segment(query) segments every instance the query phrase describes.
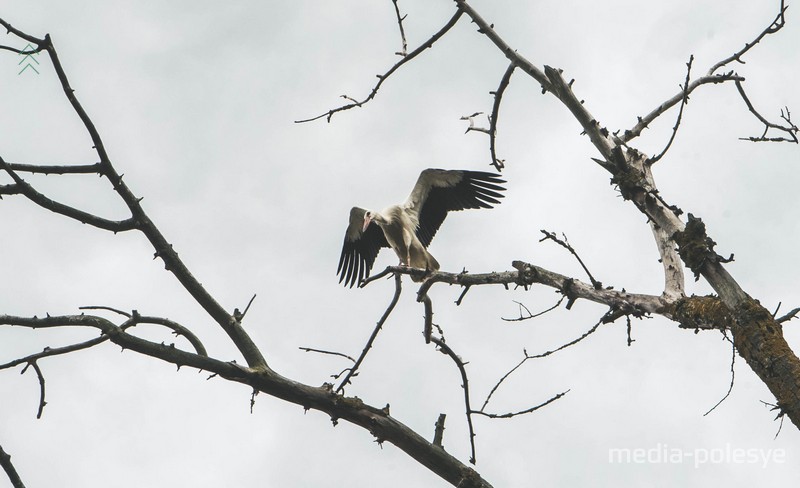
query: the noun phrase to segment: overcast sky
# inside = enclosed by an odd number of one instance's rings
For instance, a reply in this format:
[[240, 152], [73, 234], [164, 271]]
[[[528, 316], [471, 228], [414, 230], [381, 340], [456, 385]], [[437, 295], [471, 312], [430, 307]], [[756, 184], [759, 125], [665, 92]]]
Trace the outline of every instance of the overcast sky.
[[[405, 199], [420, 171], [429, 167], [488, 170], [488, 137], [467, 129], [460, 116], [490, 109], [506, 60], [465, 18], [441, 42], [389, 78], [373, 102], [325, 121], [293, 124], [343, 103], [339, 96], [366, 97], [379, 74], [399, 59], [400, 39], [391, 1], [89, 1], [78, 3], [2, 0], [0, 17], [35, 37], [50, 33], [76, 94], [100, 131], [113, 163], [195, 275], [227, 309], [242, 308], [258, 294], [244, 324], [277, 372], [317, 386], [348, 365], [340, 358], [302, 353], [299, 345], [357, 355], [394, 292], [391, 281], [379, 281], [362, 290], [341, 288], [334, 275], [351, 206], [379, 208]], [[32, 372], [0, 371], [0, 440], [29, 487], [320, 486], [446, 487], [446, 483], [389, 444], [379, 447], [368, 432], [261, 394], [251, 415], [248, 389], [105, 344], [86, 352], [39, 361], [47, 380], [47, 405], [42, 420], [35, 420], [39, 386]], [[625, 321], [604, 326], [582, 343], [542, 360], [530, 361], [498, 391], [489, 408], [499, 413], [527, 408], [569, 388], [563, 399], [527, 416], [506, 420], [475, 419], [478, 469], [494, 486], [765, 486], [799, 478], [800, 434], [787, 420], [777, 440], [771, 394], [739, 357], [733, 394], [709, 416], [702, 415], [726, 394], [730, 381], [731, 346], [716, 331], [693, 334], [660, 317], [633, 322], [632, 347], [627, 347]], [[598, 156], [569, 112], [519, 71], [503, 99], [497, 151], [506, 162], [507, 197], [497, 209], [450, 215], [429, 249], [446, 271], [506, 271], [517, 258], [584, 280], [579, 264], [553, 243], [539, 243], [541, 229], [564, 232], [599, 281], [633, 292], [660, 294], [663, 282], [657, 251], [644, 217], [608, 184], [609, 176], [588, 158]], [[470, 2], [506, 41], [537, 65], [560, 67], [594, 116], [611, 130], [624, 129], [678, 91], [690, 53], [698, 75], [754, 38], [776, 15], [779, 1], [711, 0], [644, 2], [630, 0], [537, 2], [475, 0]], [[798, 227], [800, 156], [797, 144], [754, 144], [737, 139], [762, 133], [731, 85], [701, 87], [693, 94], [673, 148], [654, 170], [663, 198], [704, 219], [720, 254], [737, 256], [726, 269], [769, 309], [800, 306]], [[84, 305], [103, 305], [168, 317], [195, 329], [214, 357], [240, 360], [224, 335], [179, 286], [138, 233], [115, 235], [48, 213], [16, 195], [0, 202], [0, 313], [21, 315], [72, 314]], [[480, 404], [494, 383], [524, 355], [546, 351], [580, 336], [602, 317], [604, 308], [586, 302], [521, 323], [500, 320], [518, 316], [517, 300], [536, 312], [553, 305], [559, 296], [550, 289], [474, 288], [457, 308], [458, 289], [439, 285], [432, 290], [436, 322], [467, 365], [474, 402]], [[348, 393], [379, 407], [390, 402], [392, 415], [430, 439], [438, 413], [447, 413], [444, 447], [464, 462], [470, 457], [459, 375], [454, 365], [422, 340], [422, 307], [414, 301], [414, 285], [405, 278], [404, 295]], [[96, 162], [89, 138], [67, 102], [45, 55], [38, 55], [37, 71], [20, 73], [19, 56], [0, 50], [0, 156], [13, 163], [84, 164]], [[751, 100], [764, 115], [775, 119], [784, 105], [800, 113], [800, 20], [793, 4], [784, 30], [762, 42], [735, 69], [745, 77]], [[92, 176], [28, 177], [49, 196], [109, 218], [127, 217], [107, 182]], [[0, 329], [0, 361], [94, 337], [94, 331]], [[423, 42], [453, 14], [453, 1], [400, 0], [410, 50]], [[675, 449], [687, 454], [682, 463], [609, 464], [609, 449]], [[702, 450], [784, 451], [785, 463], [711, 462], [694, 466]], [[665, 145], [676, 115], [674, 109], [646, 131], [635, 147], [652, 155]], [[800, 349], [800, 321], [784, 328], [790, 345]], [[177, 340], [157, 328], [141, 329], [143, 337], [170, 342]], [[711, 288], [687, 275], [689, 292], [706, 294]], [[374, 269], [397, 263], [393, 254], [384, 250]], [[1, 43], [23, 49], [25, 42], [3, 35]]]

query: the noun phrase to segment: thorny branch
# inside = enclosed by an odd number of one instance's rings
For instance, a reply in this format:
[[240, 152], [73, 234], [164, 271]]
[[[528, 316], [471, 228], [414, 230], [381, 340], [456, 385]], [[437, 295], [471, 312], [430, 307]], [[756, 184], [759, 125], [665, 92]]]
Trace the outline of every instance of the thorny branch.
[[[502, 320], [510, 322], [518, 321], [522, 321], [538, 317], [543, 315], [559, 307], [563, 301], [567, 296], [563, 295], [559, 298], [558, 302], [549, 308], [535, 314], [530, 311], [527, 306], [526, 306], [520, 302], [514, 301], [514, 303], [517, 303], [520, 309], [520, 317], [512, 319], [501, 317]], [[527, 316], [523, 316], [522, 312], [523, 308], [528, 315]]]
[[[655, 119], [677, 103], [684, 101], [693, 90], [702, 85], [711, 83], [715, 84], [731, 81], [741, 84], [745, 79], [732, 71], [721, 74], [715, 74], [716, 71], [734, 61], [743, 64], [742, 56], [755, 46], [766, 36], [777, 32], [785, 26], [785, 13], [788, 8], [785, 4], [785, 0], [781, 0], [779, 11], [772, 23], [759, 33], [753, 41], [746, 43], [743, 48], [713, 65], [705, 75], [689, 83], [685, 83], [681, 93], [675, 95], [644, 117], [639, 117], [636, 125], [631, 129], [624, 132], [623, 136], [619, 137], [621, 143], [627, 143], [639, 135]], [[759, 141], [784, 141], [798, 142], [796, 137], [797, 129], [789, 120], [785, 118], [789, 125], [788, 129], [783, 127], [773, 127], [788, 132], [791, 139], [780, 138], [776, 139], [758, 138], [748, 138], [748, 140]], [[742, 90], [738, 90], [749, 108], [751, 105]], [[769, 124], [752, 109], [750, 110], [769, 128]]]
[[389, 305], [377, 323], [364, 348], [352, 367], [347, 370], [347, 373], [335, 391], [337, 393], [343, 393], [345, 387], [351, 383], [351, 379], [357, 374], [359, 368], [373, 344], [384, 324], [395, 307], [399, 299], [402, 289], [400, 274], [395, 274], [395, 292]]
[[356, 360], [350, 356], [343, 353], [332, 351], [323, 350], [314, 348], [304, 347], [299, 347], [299, 349], [308, 352], [313, 352], [328, 355], [333, 355], [343, 357], [350, 360], [351, 362], [355, 363]]
[[694, 58], [691, 54], [689, 60], [687, 63], [687, 70], [685, 80], [683, 86], [683, 96], [678, 115], [669, 140], [663, 150], [659, 154], [648, 159], [647, 164], [652, 165], [662, 158], [667, 152], [671, 146], [677, 134], [685, 107], [688, 102], [688, 90], [692, 65]]
[[516, 412], [506, 413], [502, 414], [488, 413], [482, 410], [474, 411], [471, 413], [482, 415], [491, 418], [511, 418], [517, 416], [522, 415], [533, 412], [541, 408], [550, 404], [566, 395], [570, 390], [567, 390], [554, 396], [542, 403], [533, 407]]
[[394, 53], [403, 57], [407, 55], [407, 43], [403, 23], [407, 15], [401, 15], [398, 4], [398, 0], [392, 0], [394, 7], [396, 15], [401, 37], [402, 45], [402, 51]]
[[499, 111], [503, 95], [510, 82], [511, 77], [516, 67], [512, 61], [506, 70], [496, 91], [492, 93], [494, 96], [493, 108], [490, 117], [490, 126], [489, 130], [490, 142], [489, 146], [492, 164], [498, 171], [503, 171], [505, 161], [497, 158], [496, 147], [497, 122], [499, 118]]
[[22, 369], [21, 374], [24, 374], [27, 370], [29, 366], [33, 367], [37, 375], [40, 387], [40, 399], [37, 414], [37, 419], [40, 419], [42, 415], [44, 407], [46, 406], [45, 393], [45, 380], [41, 370], [38, 364], [35, 359], [28, 361], [27, 365]]
[[505, 374], [500, 379], [492, 388], [484, 401], [480, 411], [484, 411], [489, 402], [502, 383], [507, 379], [524, 364], [530, 359], [534, 359], [543, 358], [576, 344], [595, 332], [601, 324], [605, 323], [606, 316], [600, 320], [593, 327], [579, 337], [555, 349], [547, 351], [543, 353], [533, 355], [529, 355], [526, 349], [523, 350], [524, 358], [519, 362]]
[[11, 457], [0, 445], [0, 464], [11, 482], [13, 488], [25, 488], [25, 486], [14, 466], [11, 461]]
[[390, 416], [387, 409], [373, 407], [354, 397], [345, 397], [334, 393], [329, 386], [314, 387], [295, 382], [274, 372], [241, 366], [233, 362], [223, 361], [140, 338], [130, 334], [120, 326], [103, 317], [82, 314], [67, 316], [48, 316], [43, 318], [0, 315], [0, 325], [12, 325], [33, 328], [51, 328], [69, 326], [79, 326], [97, 329], [113, 343], [130, 350], [180, 366], [186, 366], [210, 372], [217, 376], [249, 386], [253, 389], [304, 407], [321, 411], [336, 419], [342, 419], [365, 428], [377, 438], [394, 444], [420, 463], [457, 487], [468, 478], [471, 484], [461, 485], [490, 488], [490, 484], [481, 478], [476, 472]]
[[470, 398], [468, 378], [466, 371], [465, 364], [461, 358], [441, 339], [436, 337], [430, 337], [430, 341], [433, 342], [442, 353], [450, 357], [454, 362], [459, 370], [462, 380], [462, 388], [464, 392], [464, 401], [469, 434], [471, 453], [469, 460], [471, 464], [476, 464], [476, 454], [474, 438], [475, 434], [471, 416], [473, 411], [470, 405]]
[[594, 278], [585, 264], [575, 250], [569, 243], [565, 235], [561, 234], [564, 238], [563, 240], [558, 238], [554, 233], [543, 230], [539, 230], [545, 236], [538, 242], [542, 242], [546, 240], [552, 240], [569, 251], [578, 261], [581, 266], [586, 273], [593, 287], [598, 290], [602, 288], [602, 283]]
[[[736, 87], [748, 109], [755, 117], [765, 125], [765, 129], [761, 136], [757, 137], [740, 138], [740, 139], [755, 142], [791, 142], [798, 143], [798, 139], [797, 135], [800, 130], [792, 121], [788, 107], [785, 107], [785, 114], [783, 108], [781, 111], [781, 118], [787, 122], [788, 126], [773, 123], [769, 121], [764, 117], [753, 107], [752, 103], [747, 96], [741, 83], [737, 80]], [[789, 137], [767, 137], [767, 134], [770, 129], [781, 131], [786, 133]]]
[[404, 57], [387, 71], [385, 73], [377, 75], [379, 81], [376, 83], [367, 97], [359, 101], [342, 94], [342, 98], [349, 100], [351, 103], [332, 109], [327, 112], [314, 117], [295, 121], [295, 123], [303, 123], [325, 118], [329, 123], [334, 114], [343, 111], [362, 106], [370, 101], [377, 95], [378, 91], [384, 82], [396, 71], [402, 66], [415, 58], [425, 50], [432, 47], [434, 43], [446, 34], [457, 22], [463, 13], [459, 9], [442, 28], [416, 49]]
[[117, 232], [136, 229], [143, 233], [155, 250], [155, 256], [163, 259], [166, 269], [170, 271], [190, 294], [222, 328], [226, 332], [250, 366], [268, 368], [264, 357], [241, 326], [240, 321], [221, 306], [195, 278], [140, 205], [141, 199], [135, 196], [114, 167], [99, 134], [92, 121], [78, 100], [62, 66], [49, 34], [41, 40], [23, 33], [1, 19], [0, 22], [7, 30], [35, 45], [39, 49], [47, 52], [65, 95], [90, 136], [95, 150], [98, 155], [101, 175], [109, 180], [114, 190], [127, 206], [131, 214], [130, 218], [120, 222], [110, 221], [54, 201], [38, 192], [21, 178], [5, 161], [0, 158], [0, 170], [5, 170], [14, 180], [18, 192], [42, 207], [57, 213], [106, 230]]

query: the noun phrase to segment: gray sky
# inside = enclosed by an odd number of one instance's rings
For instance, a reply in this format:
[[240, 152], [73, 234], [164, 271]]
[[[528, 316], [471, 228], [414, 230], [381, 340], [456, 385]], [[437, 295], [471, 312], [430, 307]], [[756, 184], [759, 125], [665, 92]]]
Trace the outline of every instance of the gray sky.
[[[193, 272], [228, 310], [259, 294], [245, 324], [275, 370], [315, 386], [348, 365], [334, 357], [304, 354], [299, 345], [357, 354], [394, 292], [390, 281], [351, 291], [338, 286], [335, 271], [350, 206], [380, 207], [403, 200], [425, 167], [488, 170], [488, 137], [477, 132], [466, 134], [462, 115], [488, 110], [506, 64], [499, 52], [465, 20], [434, 47], [388, 80], [373, 103], [335, 116], [331, 123], [293, 124], [342, 103], [339, 94], [362, 98], [397, 57], [400, 40], [391, 2], [342, 1], [332, 2], [28, 2], [9, 0], [2, 3], [0, 17], [33, 36], [51, 34], [76, 94], [96, 124], [116, 167]], [[251, 416], [247, 389], [107, 345], [67, 357], [43, 360], [48, 406], [37, 421], [38, 384], [33, 373], [0, 372], [0, 444], [9, 451], [28, 486], [166, 486], [447, 486], [388, 443], [381, 449], [366, 431], [261, 395]], [[478, 470], [495, 486], [694, 486], [780, 483], [800, 476], [800, 435], [788, 421], [776, 440], [774, 416], [759, 400], [775, 400], [740, 358], [733, 393], [714, 413], [702, 415], [728, 391], [731, 349], [719, 334], [684, 331], [662, 318], [633, 321], [634, 346], [627, 347], [624, 321], [604, 326], [583, 343], [525, 367], [500, 389], [490, 405], [497, 412], [521, 410], [570, 388], [568, 396], [536, 413], [509, 420], [476, 419]], [[451, 214], [429, 249], [447, 271], [504, 271], [517, 258], [583, 279], [578, 263], [553, 243], [538, 243], [541, 228], [565, 233], [598, 280], [630, 291], [659, 294], [663, 282], [656, 248], [644, 218], [608, 184], [608, 175], [588, 159], [597, 155], [565, 108], [517, 71], [503, 100], [497, 150], [507, 162], [508, 196], [496, 210]], [[778, 3], [737, 0], [504, 2], [475, 1], [471, 3], [508, 42], [536, 64], [562, 68], [591, 112], [611, 130], [624, 129], [677, 91], [691, 53], [697, 75], [750, 40], [774, 18]], [[731, 86], [704, 86], [693, 94], [673, 148], [654, 170], [664, 199], [704, 219], [721, 255], [737, 255], [727, 269], [770, 310], [782, 301], [784, 311], [798, 305], [798, 146], [739, 142], [762, 131]], [[71, 314], [84, 305], [104, 305], [169, 317], [195, 329], [216, 358], [237, 358], [223, 334], [177, 284], [139, 234], [114, 235], [49, 214], [16, 196], [0, 201], [0, 312], [20, 315]], [[606, 310], [585, 302], [521, 324], [501, 321], [518, 315], [515, 299], [537, 312], [558, 300], [553, 290], [471, 289], [460, 308], [453, 305], [461, 290], [440, 286], [433, 289], [435, 320], [468, 365], [474, 401], [480, 403], [497, 380], [523, 356], [556, 347], [585, 333]], [[445, 448], [465, 462], [469, 455], [459, 374], [451, 362], [422, 341], [422, 309], [408, 280], [401, 301], [348, 393], [380, 407], [390, 402], [392, 415], [429, 438], [438, 413], [448, 413]], [[18, 73], [18, 56], [4, 51], [0, 55], [0, 155], [9, 162], [95, 163], [89, 138], [70, 108], [44, 55], [38, 73]], [[786, 29], [757, 46], [736, 69], [746, 77], [750, 97], [762, 113], [775, 119], [781, 106], [800, 111], [796, 86], [800, 71], [800, 24], [791, 6]], [[701, 450], [784, 450], [785, 463], [680, 463], [611, 464], [607, 456], [610, 448]], [[56, 199], [116, 219], [126, 215], [105, 181], [94, 177], [29, 177], [29, 181]], [[94, 336], [84, 330], [31, 331], [7, 328], [0, 331], [0, 361]], [[422, 42], [453, 14], [453, 1], [401, 1], [410, 49]], [[645, 132], [636, 147], [650, 154], [662, 150], [674, 121], [674, 110]], [[158, 329], [141, 329], [142, 336], [170, 342], [175, 339]], [[797, 350], [800, 333], [790, 322], [786, 338]], [[376, 271], [397, 260], [385, 250], [375, 264]], [[709, 293], [708, 285], [689, 281], [690, 292]], [[25, 45], [4, 35], [3, 44]]]

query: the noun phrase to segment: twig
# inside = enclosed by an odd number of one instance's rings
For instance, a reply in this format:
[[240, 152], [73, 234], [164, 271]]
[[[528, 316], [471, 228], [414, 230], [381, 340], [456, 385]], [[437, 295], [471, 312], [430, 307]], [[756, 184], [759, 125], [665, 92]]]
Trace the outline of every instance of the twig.
[[255, 294], [254, 294], [249, 301], [243, 312], [240, 312], [238, 308], [234, 309], [234, 311], [233, 315], [236, 320], [240, 322], [242, 322], [244, 318], [250, 307], [254, 301], [257, 295]]
[[8, 477], [11, 482], [13, 488], [25, 488], [25, 486], [11, 461], [11, 457], [0, 445], [0, 466], [2, 466]]
[[734, 386], [735, 376], [735, 370], [736, 348], [734, 342], [728, 338], [725, 331], [723, 329], [723, 334], [727, 340], [731, 343], [731, 357], [730, 370], [731, 374], [730, 383], [729, 387], [726, 393], [713, 407], [703, 414], [703, 416], [706, 416], [714, 410], [728, 398], [731, 393]]
[[41, 370], [38, 364], [35, 359], [29, 361], [26, 366], [22, 369], [21, 374], [24, 374], [27, 370], [29, 366], [32, 366], [35, 371], [36, 372], [40, 387], [40, 399], [36, 418], [39, 419], [41, 418], [44, 408], [46, 404], [45, 395], [45, 380]]
[[785, 24], [785, 13], [788, 8], [785, 4], [785, 0], [781, 0], [779, 12], [771, 24], [762, 31], [753, 41], [746, 43], [744, 47], [730, 56], [720, 61], [711, 67], [708, 72], [708, 75], [712, 75], [715, 71], [733, 61], [736, 61], [744, 65], [744, 61], [740, 58], [762, 40], [766, 36], [778, 32]]
[[404, 29], [403, 22], [407, 16], [401, 16], [398, 4], [398, 0], [392, 0], [394, 7], [396, 15], [401, 37], [402, 43], [402, 49], [400, 52], [394, 53], [400, 56], [407, 56], [407, 43]]
[[[557, 303], [549, 308], [543, 311], [533, 314], [530, 311], [525, 305], [520, 302], [515, 301], [513, 302], [518, 304], [520, 308], [520, 318], [508, 319], [501, 316], [501, 320], [511, 322], [527, 320], [529, 319], [538, 317], [547, 313], [559, 307], [563, 301], [566, 297], [566, 295], [562, 295], [559, 299]], [[529, 314], [525, 318], [522, 314], [522, 308]]]
[[[739, 138], [742, 140], [748, 140], [754, 142], [791, 142], [798, 143], [798, 139], [797, 134], [800, 129], [791, 122], [791, 117], [787, 107], [785, 115], [781, 110], [781, 116], [789, 125], [788, 127], [773, 123], [769, 121], [765, 118], [756, 110], [747, 96], [741, 83], [736, 80], [736, 86], [739, 93], [746, 105], [749, 111], [760, 121], [765, 125], [764, 131], [760, 137], [755, 137]], [[790, 138], [780, 137], [767, 138], [766, 136], [769, 129], [773, 129], [787, 133]]]
[[691, 54], [689, 60], [687, 63], [687, 70], [685, 80], [683, 86], [683, 95], [680, 106], [679, 111], [670, 139], [662, 151], [656, 156], [649, 158], [646, 163], [650, 165], [654, 164], [664, 156], [671, 146], [676, 136], [682, 117], [683, 112], [685, 107], [688, 102], [688, 90], [692, 65], [694, 58]]
[[387, 308], [377, 323], [367, 342], [358, 358], [350, 369], [345, 377], [334, 392], [339, 393], [343, 392], [345, 386], [351, 382], [351, 378], [355, 375], [359, 367], [367, 355], [384, 324], [393, 310], [399, 299], [402, 289], [401, 278], [401, 274], [395, 274], [395, 292], [391, 301]]
[[28, 363], [43, 358], [66, 354], [72, 352], [92, 347], [106, 341], [110, 338], [106, 335], [102, 335], [87, 341], [56, 348], [45, 347], [41, 352], [32, 354], [22, 358], [16, 359], [0, 365], [0, 370], [7, 369], [21, 364]]
[[118, 314], [128, 318], [132, 318], [132, 314], [118, 309], [106, 306], [80, 306], [78, 310], [104, 310], [111, 311]]
[[593, 287], [597, 290], [602, 289], [602, 283], [594, 279], [594, 278], [582, 260], [572, 246], [568, 242], [566, 236], [562, 234], [564, 238], [563, 240], [559, 239], [555, 234], [544, 230], [539, 231], [545, 235], [539, 242], [546, 240], [552, 240], [566, 249], [576, 258], [581, 266], [588, 276]]
[[133, 319], [119, 328], [125, 330], [130, 327], [140, 324], [146, 324], [161, 325], [173, 331], [176, 336], [183, 336], [188, 340], [199, 356], [208, 356], [206, 349], [198, 337], [188, 328], [174, 321], [165, 318], [149, 316], [141, 316], [134, 310]]
[[469, 290], [470, 289], [470, 285], [465, 285], [463, 290], [459, 297], [455, 302], [456, 306], [460, 306], [465, 296]]
[[58, 202], [49, 198], [37, 191], [17, 174], [0, 156], [0, 168], [6, 171], [11, 177], [19, 188], [20, 192], [33, 202], [42, 207], [53, 212], [96, 227], [114, 232], [122, 232], [132, 230], [136, 228], [136, 221], [131, 218], [120, 221], [112, 221]]
[[497, 124], [502, 97], [510, 82], [510, 79], [516, 67], [515, 63], [511, 62], [507, 68], [502, 78], [498, 89], [493, 93], [494, 97], [494, 101], [492, 111], [489, 118], [490, 122], [489, 134], [490, 138], [490, 153], [493, 165], [498, 171], [502, 171], [504, 167], [504, 160], [497, 159], [496, 150], [496, 142]]
[[760, 402], [766, 406], [771, 407], [770, 410], [773, 411], [778, 410], [778, 413], [775, 419], [776, 420], [780, 418], [780, 422], [778, 431], [776, 433], [774, 438], [776, 439], [782, 429], [783, 422], [786, 414], [785, 410], [779, 405], [774, 404], [770, 403], [760, 400]]
[[437, 345], [441, 352], [449, 356], [455, 363], [462, 377], [462, 386], [464, 393], [464, 397], [466, 416], [469, 432], [471, 451], [471, 455], [469, 460], [472, 465], [476, 464], [476, 453], [474, 440], [475, 434], [471, 414], [473, 413], [470, 404], [469, 384], [464, 362], [461, 359], [444, 341], [436, 337], [431, 337], [431, 342]]
[[800, 307], [798, 307], [785, 314], [779, 318], [776, 319], [776, 322], [781, 323], [786, 322], [795, 318], [800, 311]]
[[606, 314], [593, 326], [593, 327], [579, 337], [555, 349], [534, 355], [529, 355], [527, 350], [523, 350], [524, 358], [515, 366], [504, 375], [500, 379], [489, 392], [481, 408], [482, 412], [486, 407], [494, 394], [500, 386], [506, 379], [526, 362], [530, 359], [536, 359], [546, 357], [573, 345], [581, 341], [596, 331], [601, 324], [606, 323], [605, 321], [609, 315], [610, 311]]
[[337, 352], [318, 349], [306, 347], [297, 347], [301, 350], [308, 352], [312, 352], [329, 355], [333, 355], [343, 357], [348, 359], [354, 363], [357, 361], [350, 356], [343, 353]]
[[99, 163], [88, 165], [41, 165], [17, 163], [6, 163], [8, 167], [15, 171], [20, 172], [61, 175], [66, 174], [88, 174], [97, 173], [102, 175], [102, 165]]
[[709, 83], [714, 84], [729, 81], [741, 82], [745, 79], [732, 71], [721, 74], [715, 74], [716, 71], [733, 61], [744, 63], [741, 57], [763, 39], [766, 35], [775, 33], [781, 29], [785, 23], [784, 13], [788, 7], [782, 0], [779, 12], [771, 24], [764, 29], [753, 41], [746, 43], [744, 47], [730, 56], [714, 64], [708, 71], [706, 75], [699, 78], [684, 86], [682, 91], [660, 105], [644, 117], [639, 117], [636, 125], [627, 131], [619, 138], [622, 143], [627, 143], [641, 134], [642, 130], [648, 127], [650, 123], [667, 110], [684, 99], [698, 87]]
[[355, 107], [360, 107], [372, 100], [377, 94], [382, 84], [386, 80], [398, 69], [403, 65], [413, 59], [425, 50], [431, 47], [455, 25], [463, 13], [460, 9], [456, 12], [446, 24], [429, 39], [394, 65], [382, 75], [377, 75], [379, 80], [373, 88], [368, 96], [360, 101], [355, 101], [350, 97], [351, 103], [332, 109], [327, 112], [314, 117], [295, 121], [295, 123], [304, 123], [314, 121], [325, 117], [329, 123], [334, 114], [340, 112], [351, 109]]
[[430, 343], [432, 339], [433, 320], [433, 316], [432, 303], [430, 298], [426, 293], [422, 298], [424, 309], [424, 328], [423, 333], [425, 340], [426, 344]]
[[648, 127], [653, 121], [675, 105], [681, 102], [686, 96], [691, 94], [694, 90], [703, 85], [723, 83], [729, 81], [744, 81], [744, 77], [738, 75], [732, 72], [723, 74], [702, 76], [688, 84], [688, 89], [683, 89], [678, 93], [669, 99], [663, 102], [644, 117], [637, 117], [637, 123], [630, 129], [625, 130], [622, 136], [618, 138], [620, 142], [627, 143], [640, 135], [644, 129]]
[[515, 416], [521, 415], [533, 412], [559, 399], [568, 393], [570, 391], [569, 389], [556, 395], [544, 402], [540, 404], [530, 408], [516, 412], [501, 414], [488, 413], [482, 410], [471, 412], [473, 413], [496, 419], [505, 418], [511, 418]]

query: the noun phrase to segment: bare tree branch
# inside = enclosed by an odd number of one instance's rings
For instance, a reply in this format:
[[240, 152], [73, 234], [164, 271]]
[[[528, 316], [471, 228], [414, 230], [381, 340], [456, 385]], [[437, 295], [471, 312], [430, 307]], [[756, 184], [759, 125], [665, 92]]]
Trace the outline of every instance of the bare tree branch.
[[87, 174], [96, 173], [102, 175], [102, 167], [100, 163], [88, 165], [42, 165], [6, 162], [7, 167], [16, 172], [22, 172], [42, 174], [53, 174], [57, 175], [70, 174]]
[[685, 80], [683, 86], [683, 96], [678, 115], [669, 140], [663, 150], [659, 154], [648, 159], [647, 164], [651, 165], [657, 162], [664, 156], [671, 146], [677, 134], [685, 107], [688, 102], [688, 90], [692, 65], [694, 58], [691, 54], [689, 60], [687, 63], [687, 70]]
[[511, 77], [517, 65], [510, 63], [503, 76], [497, 90], [493, 92], [494, 100], [492, 111], [489, 118], [490, 122], [489, 134], [490, 136], [490, 153], [493, 165], [499, 172], [504, 168], [504, 160], [497, 159], [496, 148], [497, 123], [499, 118], [499, 111], [503, 95], [510, 82]]
[[470, 442], [471, 454], [469, 461], [472, 465], [476, 464], [476, 452], [474, 439], [475, 434], [471, 415], [473, 411], [470, 405], [470, 401], [469, 384], [464, 362], [442, 339], [435, 337], [430, 337], [430, 341], [434, 343], [442, 353], [448, 356], [453, 360], [460, 372], [462, 380], [462, 387], [464, 394], [464, 402]]
[[335, 419], [342, 419], [368, 430], [377, 440], [390, 442], [441, 477], [455, 486], [482, 488], [491, 488], [490, 484], [475, 471], [389, 415], [387, 409], [373, 407], [354, 397], [345, 397], [334, 393], [330, 386], [314, 387], [293, 381], [270, 370], [244, 367], [232, 362], [227, 362], [150, 341], [131, 335], [105, 318], [90, 315], [50, 316], [43, 318], [0, 315], [0, 325], [15, 325], [34, 328], [49, 328], [67, 326], [81, 326], [99, 329], [114, 343], [124, 348], [180, 366], [187, 366], [211, 372], [230, 381], [237, 382], [291, 403], [326, 413]]
[[0, 466], [2, 466], [11, 483], [13, 488], [25, 488], [25, 486], [11, 461], [11, 457], [0, 445]]
[[404, 29], [403, 22], [407, 16], [402, 16], [399, 9], [398, 0], [392, 0], [394, 7], [400, 32], [402, 44], [402, 49], [400, 52], [394, 53], [403, 57], [407, 55], [407, 43]]
[[36, 419], [40, 419], [42, 415], [44, 407], [46, 406], [45, 393], [45, 380], [42, 372], [38, 364], [35, 359], [28, 361], [27, 365], [22, 369], [21, 374], [24, 374], [27, 370], [29, 366], [32, 366], [35, 371], [36, 372], [40, 387], [40, 399]]
[[[798, 139], [797, 134], [800, 130], [791, 120], [791, 115], [787, 107], [785, 115], [781, 110], [781, 117], [790, 125], [786, 126], [773, 123], [769, 121], [756, 111], [751, 102], [747, 96], [741, 83], [737, 80], [736, 86], [739, 93], [749, 110], [755, 117], [765, 125], [765, 129], [761, 136], [757, 137], [741, 138], [739, 139], [755, 142], [791, 142], [798, 143]], [[787, 133], [789, 137], [773, 137], [771, 138], [765, 137], [770, 129], [776, 130]]]
[[720, 61], [711, 67], [708, 72], [708, 75], [712, 75], [718, 69], [734, 61], [744, 64], [744, 61], [740, 58], [761, 41], [765, 36], [778, 32], [785, 24], [785, 13], [788, 8], [785, 4], [785, 0], [781, 0], [779, 12], [771, 24], [764, 29], [753, 41], [746, 43], [744, 47], [730, 56]]
[[348, 355], [338, 352], [324, 350], [306, 347], [299, 347], [299, 349], [308, 352], [314, 352], [322, 354], [340, 356], [348, 359], [355, 364], [356, 360]]
[[546, 401], [540, 404], [530, 408], [515, 412], [502, 414], [488, 413], [482, 410], [473, 411], [473, 413], [495, 419], [502, 419], [509, 418], [533, 412], [565, 396], [570, 390], [567, 390], [552, 397]]
[[78, 100], [61, 64], [56, 50], [48, 34], [41, 40], [17, 31], [0, 18], [0, 23], [9, 31], [30, 42], [48, 53], [65, 95], [89, 134], [99, 158], [99, 163], [102, 173], [112, 184], [114, 189], [130, 210], [132, 218], [119, 223], [99, 218], [53, 201], [37, 192], [20, 178], [1, 158], [0, 167], [10, 174], [23, 194], [38, 204], [52, 211], [110, 230], [118, 231], [136, 228], [144, 234], [154, 248], [156, 257], [161, 257], [167, 270], [171, 271], [187, 291], [225, 331], [242, 354], [249, 365], [261, 368], [268, 368], [266, 361], [260, 351], [235, 317], [221, 306], [194, 277], [162, 234], [141, 207], [139, 200], [123, 181], [121, 176], [113, 166], [100, 136], [92, 121]]
[[53, 200], [38, 192], [29, 184], [19, 177], [13, 169], [0, 157], [0, 169], [4, 169], [11, 177], [15, 182], [19, 192], [38, 205], [53, 212], [96, 227], [114, 232], [122, 232], [132, 230], [136, 228], [136, 221], [130, 218], [120, 221], [113, 221], [88, 213]]
[[395, 307], [399, 299], [402, 290], [400, 274], [395, 274], [395, 292], [391, 301], [387, 308], [379, 320], [357, 360], [354, 361], [354, 365], [349, 369], [345, 377], [336, 389], [335, 393], [342, 393], [347, 385], [351, 383], [352, 377], [356, 375], [359, 368], [373, 344], [384, 324]]
[[[513, 301], [518, 304], [520, 308], [520, 318], [509, 319], [501, 317], [501, 320], [512, 322], [515, 321], [521, 321], [530, 319], [538, 317], [543, 315], [559, 307], [563, 301], [567, 297], [563, 294], [555, 304], [549, 308], [535, 314], [532, 314], [529, 309], [525, 305], [520, 302]], [[527, 312], [528, 316], [526, 317], [522, 315], [522, 308]]]
[[546, 240], [552, 240], [569, 251], [577, 260], [583, 269], [595, 289], [601, 289], [603, 285], [600, 281], [596, 280], [592, 275], [585, 264], [575, 250], [569, 243], [566, 235], [562, 235], [564, 239], [559, 239], [554, 233], [543, 230], [539, 231], [546, 236], [538, 242], [542, 242]]
[[725, 394], [713, 407], [703, 414], [703, 416], [707, 416], [726, 400], [730, 395], [734, 386], [735, 378], [735, 369], [736, 349], [734, 343], [729, 339], [723, 330], [724, 337], [731, 343], [731, 360], [730, 369], [731, 375], [729, 387]]
[[446, 34], [457, 22], [463, 13], [459, 9], [445, 25], [430, 38], [400, 61], [394, 65], [382, 75], [377, 75], [379, 81], [372, 89], [370, 94], [360, 102], [345, 95], [341, 97], [351, 101], [351, 103], [332, 109], [327, 112], [314, 117], [295, 121], [295, 123], [303, 123], [313, 121], [324, 118], [329, 122], [334, 114], [340, 112], [351, 109], [355, 107], [360, 107], [372, 100], [377, 95], [378, 91], [384, 82], [398, 69], [403, 65], [415, 58], [425, 50], [432, 47], [434, 43]]

